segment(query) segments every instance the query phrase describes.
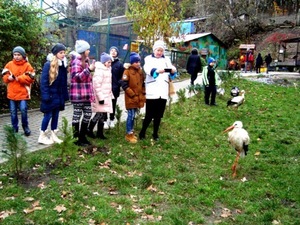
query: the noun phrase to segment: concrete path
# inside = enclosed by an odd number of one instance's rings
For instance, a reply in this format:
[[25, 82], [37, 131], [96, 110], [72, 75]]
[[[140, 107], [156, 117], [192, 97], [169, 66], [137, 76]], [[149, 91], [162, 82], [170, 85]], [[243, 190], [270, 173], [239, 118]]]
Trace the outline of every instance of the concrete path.
[[[37, 141], [39, 136], [41, 123], [43, 116], [39, 109], [29, 110], [28, 114], [29, 122], [29, 126], [31, 130], [31, 135], [28, 137], [24, 136], [22, 128], [19, 129], [19, 131], [27, 142], [28, 150], [32, 152], [48, 147], [48, 146], [40, 144]], [[11, 123], [9, 114], [0, 115], [0, 149], [4, 150], [4, 132], [3, 128], [6, 124], [10, 125]], [[71, 103], [67, 103], [64, 111], [60, 111], [59, 122], [59, 127], [61, 127], [63, 117], [67, 118], [69, 124], [70, 126], [72, 121], [73, 107]], [[119, 98], [117, 103], [122, 110], [122, 114], [121, 121], [125, 121], [127, 117], [125, 106], [124, 97], [123, 91]], [[174, 82], [175, 90], [184, 89], [190, 84], [190, 80], [186, 80], [178, 82]], [[178, 98], [176, 94], [172, 98], [172, 102], [176, 102]], [[4, 162], [3, 156], [0, 151], [0, 163]], [[196, 81], [196, 83], [201, 83], [201, 76], [199, 76]], [[141, 113], [145, 114], [145, 106], [141, 111]], [[188, 92], [186, 92], [188, 98]], [[20, 120], [20, 113], [19, 118]]]

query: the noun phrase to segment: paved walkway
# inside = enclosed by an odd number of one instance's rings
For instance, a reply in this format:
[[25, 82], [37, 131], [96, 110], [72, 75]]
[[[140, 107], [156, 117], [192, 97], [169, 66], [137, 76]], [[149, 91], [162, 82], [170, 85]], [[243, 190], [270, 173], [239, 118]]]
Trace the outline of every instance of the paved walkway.
[[[23, 136], [27, 142], [28, 150], [32, 152], [49, 147], [46, 145], [42, 145], [37, 142], [39, 136], [41, 123], [43, 116], [39, 109], [29, 110], [28, 114], [29, 122], [29, 126], [31, 130], [31, 135], [28, 137], [24, 136], [22, 128], [20, 126], [19, 131]], [[5, 124], [11, 125], [10, 118], [10, 114], [4, 114], [0, 116], [0, 133], [1, 131], [0, 140], [0, 149], [4, 150], [4, 132], [3, 128]], [[58, 127], [61, 127], [62, 120], [63, 116], [67, 118], [69, 125], [71, 125], [73, 110], [73, 106], [69, 103], [65, 106], [65, 110], [60, 112], [59, 123]], [[125, 121], [127, 117], [125, 106], [124, 97], [123, 91], [119, 98], [117, 103], [122, 110], [122, 114], [121, 121]], [[191, 80], [186, 80], [174, 83], [176, 92], [177, 90], [186, 88], [189, 84]], [[176, 102], [178, 98], [176, 94], [172, 98], [172, 102]], [[3, 158], [2, 153], [0, 153], [0, 163], [5, 161]], [[201, 77], [199, 76], [195, 83], [201, 83]], [[141, 113], [145, 113], [145, 106], [141, 111]], [[187, 96], [188, 98], [188, 94], [186, 91]], [[20, 113], [19, 118], [20, 120]]]

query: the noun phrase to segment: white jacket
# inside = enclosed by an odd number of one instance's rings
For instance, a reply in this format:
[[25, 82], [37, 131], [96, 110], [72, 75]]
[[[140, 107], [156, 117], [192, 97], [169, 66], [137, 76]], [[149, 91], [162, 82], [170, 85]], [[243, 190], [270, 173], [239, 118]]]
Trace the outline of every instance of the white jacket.
[[157, 99], [161, 98], [164, 99], [168, 99], [169, 93], [169, 78], [170, 72], [160, 73], [157, 78], [153, 78], [153, 72], [157, 70], [158, 69], [163, 69], [170, 68], [176, 71], [176, 69], [172, 64], [170, 58], [164, 56], [159, 58], [154, 57], [153, 53], [152, 55], [148, 55], [145, 59], [144, 70], [146, 74], [146, 82], [145, 80], [146, 88], [146, 99]]

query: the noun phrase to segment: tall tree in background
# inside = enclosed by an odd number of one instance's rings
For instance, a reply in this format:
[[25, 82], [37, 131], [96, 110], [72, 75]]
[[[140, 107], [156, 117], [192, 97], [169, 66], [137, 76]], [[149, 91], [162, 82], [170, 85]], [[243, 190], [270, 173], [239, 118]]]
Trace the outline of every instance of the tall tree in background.
[[143, 40], [146, 46], [150, 46], [155, 40], [159, 39], [163, 39], [168, 43], [168, 37], [177, 36], [179, 30], [176, 26], [172, 26], [171, 24], [177, 22], [182, 15], [175, 16], [175, 3], [168, 0], [128, 0], [128, 10], [126, 13], [127, 18], [133, 21], [133, 29], [140, 39]]
[[42, 57], [40, 52], [44, 52], [43, 51], [46, 46], [46, 40], [44, 36], [43, 24], [43, 20], [40, 16], [41, 10], [33, 7], [32, 5], [25, 4], [20, 1], [2, 0], [0, 2], [0, 68], [3, 68], [6, 63], [12, 59], [12, 49], [16, 46], [20, 45], [25, 49], [28, 54], [31, 63], [35, 69], [39, 69], [41, 66]]

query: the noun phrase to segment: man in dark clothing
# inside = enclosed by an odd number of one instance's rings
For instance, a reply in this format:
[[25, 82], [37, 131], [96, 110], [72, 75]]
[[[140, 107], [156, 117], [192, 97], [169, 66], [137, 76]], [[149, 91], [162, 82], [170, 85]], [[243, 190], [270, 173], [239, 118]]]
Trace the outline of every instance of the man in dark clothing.
[[270, 54], [270, 52], [266, 57], [265, 55], [265, 60], [267, 68], [266, 74], [267, 73], [268, 74], [270, 67], [271, 61], [272, 63], [272, 58]]
[[201, 70], [201, 62], [199, 54], [198, 56], [198, 51], [195, 47], [191, 52], [191, 54], [188, 59], [186, 67], [187, 71], [191, 76], [191, 85], [195, 85], [194, 84], [195, 79], [196, 81], [197, 75]]

